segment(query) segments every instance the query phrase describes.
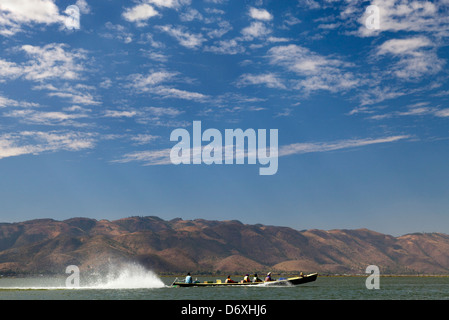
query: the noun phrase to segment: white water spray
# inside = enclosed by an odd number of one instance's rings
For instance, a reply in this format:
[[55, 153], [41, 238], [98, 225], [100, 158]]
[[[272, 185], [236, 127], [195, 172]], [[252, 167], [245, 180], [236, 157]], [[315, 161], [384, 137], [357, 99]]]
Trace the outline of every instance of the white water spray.
[[157, 288], [161, 288], [166, 286], [158, 276], [153, 272], [144, 268], [143, 266], [136, 264], [126, 264], [119, 267], [110, 266], [105, 276], [100, 279], [92, 282], [88, 281], [87, 285], [81, 285], [81, 289], [85, 288], [100, 289], [134, 289]]
[[61, 278], [20, 278], [18, 282], [17, 279], [6, 279], [7, 284], [5, 287], [3, 280], [0, 286], [0, 290], [58, 290], [67, 289], [71, 290], [96, 289], [153, 289], [166, 287], [162, 280], [152, 271], [145, 268], [139, 264], [129, 263], [128, 264], [110, 265], [103, 270], [99, 270], [96, 274], [88, 277], [84, 277], [81, 271], [79, 286], [75, 287], [68, 287], [60, 283]]

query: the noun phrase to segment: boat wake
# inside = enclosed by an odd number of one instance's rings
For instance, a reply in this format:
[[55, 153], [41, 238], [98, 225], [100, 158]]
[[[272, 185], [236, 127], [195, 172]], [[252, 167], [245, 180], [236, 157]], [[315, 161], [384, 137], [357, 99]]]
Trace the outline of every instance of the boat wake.
[[80, 288], [103, 289], [141, 289], [162, 288], [167, 286], [163, 282], [153, 271], [145, 269], [143, 266], [135, 264], [131, 264], [129, 265], [122, 266], [118, 269], [113, 267], [108, 270], [105, 277], [100, 277], [100, 280], [95, 280]]
[[55, 279], [11, 279], [8, 286], [0, 286], [0, 290], [76, 290], [97, 289], [101, 290], [114, 289], [153, 289], [167, 287], [164, 283], [153, 271], [146, 269], [142, 266], [137, 264], [126, 264], [119, 267], [111, 266], [107, 267], [105, 271], [94, 274], [84, 280], [81, 274], [79, 286], [66, 286], [64, 282], [60, 284], [61, 280], [55, 285]]

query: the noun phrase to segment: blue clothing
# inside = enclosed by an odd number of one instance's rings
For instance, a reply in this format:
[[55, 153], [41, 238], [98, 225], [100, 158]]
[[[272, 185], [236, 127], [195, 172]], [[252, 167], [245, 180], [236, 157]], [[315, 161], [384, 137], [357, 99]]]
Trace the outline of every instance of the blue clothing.
[[193, 283], [192, 277], [189, 275], [185, 278], [185, 283]]

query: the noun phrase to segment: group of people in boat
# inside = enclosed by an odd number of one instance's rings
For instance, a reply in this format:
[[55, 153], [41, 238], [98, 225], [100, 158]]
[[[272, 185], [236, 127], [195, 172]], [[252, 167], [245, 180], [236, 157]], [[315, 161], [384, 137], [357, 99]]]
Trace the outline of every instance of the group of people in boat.
[[[260, 279], [257, 274], [256, 272], [251, 280], [249, 273], [245, 275], [243, 280], [240, 281], [240, 283], [253, 282], [265, 282], [274, 281], [276, 280], [272, 278], [271, 274], [273, 273], [269, 272], [268, 273], [264, 280]], [[185, 283], [193, 283], [193, 279], [189, 272], [186, 277], [185, 279]], [[232, 280], [230, 275], [228, 275], [226, 281], [225, 279], [225, 283], [237, 283], [237, 281]]]
[[[245, 275], [243, 280], [240, 281], [240, 283], [253, 282], [253, 283], [260, 282], [265, 282], [272, 281], [276, 280], [271, 277], [271, 272], [269, 272], [265, 278], [266, 279], [262, 280], [258, 277], [257, 273], [255, 273], [252, 280], [251, 279], [249, 275], [250, 274], [247, 274]], [[226, 278], [225, 283], [235, 283], [237, 282], [231, 279], [230, 275], [228, 275], [227, 280]]]
[[[257, 274], [258, 273], [254, 273], [253, 278], [251, 279], [249, 274], [246, 274], [243, 279], [239, 283], [250, 283], [265, 282], [276, 281], [276, 279], [272, 278], [272, 273], [268, 272], [264, 280], [260, 279]], [[189, 283], [189, 284], [193, 283], [193, 279], [190, 274], [190, 271], [185, 278], [185, 283]], [[230, 275], [228, 275], [225, 281], [225, 283], [238, 283], [237, 281], [232, 280]], [[299, 277], [304, 277], [303, 271], [302, 273], [301, 271]]]
[[[240, 280], [240, 283], [250, 283], [265, 282], [274, 281], [276, 280], [272, 278], [272, 274], [270, 271], [263, 280], [258, 277], [257, 273], [254, 274], [252, 280], [249, 274], [246, 274], [243, 279], [244, 280]], [[236, 283], [237, 281], [232, 280], [230, 276], [229, 275], [225, 281], [225, 283]]]

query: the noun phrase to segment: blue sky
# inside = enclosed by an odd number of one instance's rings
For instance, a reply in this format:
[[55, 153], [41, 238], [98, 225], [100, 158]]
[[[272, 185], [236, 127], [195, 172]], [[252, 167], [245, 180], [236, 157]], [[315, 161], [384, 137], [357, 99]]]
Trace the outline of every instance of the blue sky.
[[[366, 228], [395, 235], [413, 232], [449, 232], [449, 119], [448, 44], [449, 36], [448, 1], [384, 1], [292, 0], [287, 1], [171, 0], [110, 1], [106, 0], [0, 0], [0, 221], [9, 222], [48, 217], [60, 220], [78, 216], [110, 220], [135, 215], [154, 215], [164, 218], [239, 220], [245, 223], [262, 223], [304, 229]], [[274, 176], [259, 176], [259, 165], [171, 165], [166, 155], [175, 143], [170, 141], [170, 133], [177, 127], [192, 131], [192, 121], [201, 121], [203, 129], [279, 129], [279, 169]], [[66, 7], [76, 4], [80, 14], [80, 29], [68, 28]], [[379, 29], [367, 28], [368, 5], [379, 7]]]

